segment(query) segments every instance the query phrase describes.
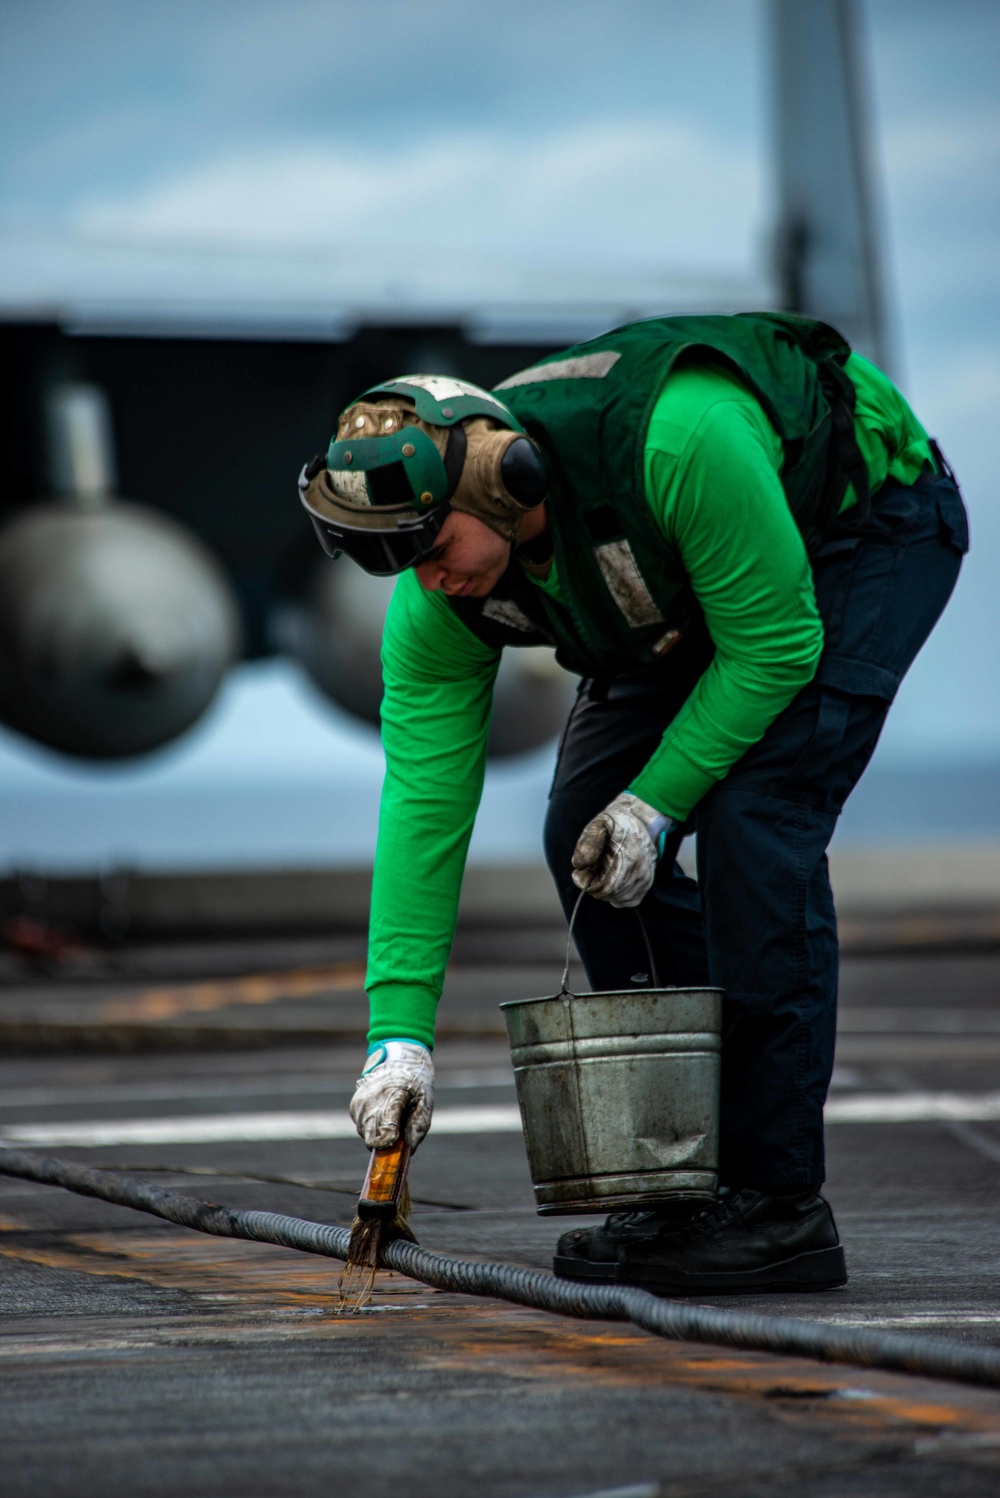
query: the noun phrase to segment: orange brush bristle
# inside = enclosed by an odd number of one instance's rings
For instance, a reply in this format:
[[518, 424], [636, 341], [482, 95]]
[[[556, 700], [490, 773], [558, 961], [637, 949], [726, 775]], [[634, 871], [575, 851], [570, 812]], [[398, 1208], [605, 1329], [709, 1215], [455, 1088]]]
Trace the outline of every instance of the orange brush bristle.
[[416, 1241], [409, 1224], [410, 1198], [406, 1178], [411, 1152], [404, 1140], [400, 1139], [391, 1145], [373, 1150], [352, 1225], [348, 1257], [339, 1282], [341, 1304], [353, 1310], [360, 1309], [371, 1295], [383, 1245], [400, 1238]]

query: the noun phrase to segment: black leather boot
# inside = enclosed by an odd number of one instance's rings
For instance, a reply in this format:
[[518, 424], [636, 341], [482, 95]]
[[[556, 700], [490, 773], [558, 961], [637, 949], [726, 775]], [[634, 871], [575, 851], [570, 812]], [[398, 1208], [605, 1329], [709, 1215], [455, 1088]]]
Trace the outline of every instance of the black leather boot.
[[723, 1195], [717, 1203], [699, 1213], [680, 1231], [652, 1233], [620, 1242], [617, 1257], [617, 1282], [632, 1284], [663, 1295], [756, 1293], [829, 1289], [846, 1284], [847, 1274], [844, 1256], [830, 1207], [823, 1197], [811, 1190], [796, 1195], [768, 1196], [749, 1187]]
[[575, 1230], [564, 1234], [559, 1238], [553, 1262], [554, 1272], [559, 1277], [610, 1283], [617, 1282], [620, 1250], [627, 1244], [635, 1245], [664, 1238], [689, 1223], [705, 1202], [703, 1198], [682, 1199], [671, 1205], [648, 1210], [611, 1214], [600, 1227]]

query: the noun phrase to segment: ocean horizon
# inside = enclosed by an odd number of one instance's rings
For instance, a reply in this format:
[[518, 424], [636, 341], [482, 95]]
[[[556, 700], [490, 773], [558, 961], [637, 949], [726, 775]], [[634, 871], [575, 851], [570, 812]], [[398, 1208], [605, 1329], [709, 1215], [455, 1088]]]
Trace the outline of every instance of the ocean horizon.
[[[86, 764], [67, 760], [0, 729], [0, 869], [61, 873], [124, 868], [149, 871], [370, 865], [374, 856], [383, 759], [377, 731], [327, 703], [298, 672], [279, 660], [245, 668], [226, 686], [211, 714], [184, 739], [145, 759], [123, 764]], [[892, 742], [880, 750], [844, 810], [835, 845], [890, 847], [910, 843], [1000, 843], [1000, 754], [927, 754], [900, 760]], [[542, 859], [541, 834], [556, 748], [554, 741], [526, 755], [491, 761], [470, 852], [471, 864], [531, 863]]]

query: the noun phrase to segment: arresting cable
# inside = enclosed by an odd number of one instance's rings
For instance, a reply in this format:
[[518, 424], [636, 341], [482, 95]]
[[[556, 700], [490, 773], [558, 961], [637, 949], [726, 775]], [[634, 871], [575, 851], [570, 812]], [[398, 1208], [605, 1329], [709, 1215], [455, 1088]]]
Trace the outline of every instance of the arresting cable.
[[[1000, 1349], [972, 1346], [944, 1339], [883, 1332], [863, 1327], [838, 1327], [798, 1318], [724, 1310], [665, 1299], [635, 1287], [583, 1283], [509, 1265], [468, 1261], [433, 1252], [400, 1239], [383, 1246], [382, 1265], [439, 1290], [492, 1298], [572, 1317], [630, 1322], [652, 1334], [671, 1339], [792, 1356], [996, 1388], [1000, 1388]], [[181, 1194], [122, 1173], [90, 1167], [26, 1151], [0, 1147], [0, 1172], [146, 1212], [181, 1226], [216, 1236], [261, 1242], [347, 1261], [350, 1230], [277, 1213], [237, 1210]]]

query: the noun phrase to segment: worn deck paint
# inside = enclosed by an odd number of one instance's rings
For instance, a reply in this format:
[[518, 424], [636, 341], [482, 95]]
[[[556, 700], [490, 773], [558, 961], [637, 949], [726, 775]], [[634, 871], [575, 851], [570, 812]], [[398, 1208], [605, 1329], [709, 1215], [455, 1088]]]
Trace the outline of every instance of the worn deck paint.
[[[225, 1498], [310, 1498], [359, 1490], [373, 1498], [588, 1498], [608, 1492], [646, 1498], [932, 1498], [993, 1498], [1000, 1489], [1000, 1393], [657, 1339], [624, 1324], [581, 1321], [431, 1290], [397, 1276], [379, 1275], [371, 1306], [347, 1316], [337, 1306], [338, 1263], [273, 1247], [207, 1237], [56, 1189], [0, 1178], [0, 1352], [4, 1498], [103, 1498], [109, 1492]], [[830, 1194], [845, 1240], [851, 1283], [835, 1294], [728, 1302], [734, 1306], [860, 1325], [900, 1326], [1000, 1345], [1000, 1123], [936, 1117], [889, 1123], [859, 1119], [830, 1129]], [[279, 1048], [198, 1054], [0, 1058], [0, 1130], [224, 1120], [234, 1114], [343, 1113], [359, 1063], [356, 1046]], [[846, 1009], [865, 1014], [843, 1031], [836, 1101], [948, 1094], [974, 1109], [996, 1089], [1000, 959], [960, 963], [866, 963], [845, 969]], [[411, 1174], [414, 1194], [443, 1205], [419, 1207], [414, 1226], [427, 1248], [545, 1268], [557, 1233], [584, 1220], [543, 1221], [534, 1214], [522, 1143], [516, 1132], [451, 1133], [441, 1127], [417, 1153]], [[72, 1157], [125, 1168], [202, 1197], [348, 1225], [352, 1195], [240, 1179], [240, 1171], [360, 1185], [366, 1157], [356, 1139], [347, 1137], [157, 1142], [112, 1153], [75, 1146]], [[466, 1038], [437, 1048], [442, 1110], [512, 1108], [504, 1044]], [[279, 1032], [284, 1014], [320, 996], [226, 1008]], [[469, 988], [474, 1003], [510, 983], [492, 970]], [[169, 1164], [233, 1172], [216, 1180], [168, 1174]], [[88, 979], [87, 1005], [120, 997]], [[909, 1007], [912, 1024], [894, 1027], [893, 1013]]]
[[[822, 1367], [803, 1360], [718, 1350], [655, 1338], [628, 1326], [583, 1323], [510, 1305], [439, 1292], [395, 1274], [379, 1272], [371, 1300], [360, 1314], [342, 1309], [338, 1302], [339, 1263], [272, 1246], [218, 1239], [180, 1229], [121, 1228], [117, 1231], [40, 1234], [22, 1220], [0, 1218], [0, 1258], [91, 1276], [138, 1280], [150, 1285], [182, 1290], [213, 1307], [212, 1323], [198, 1322], [198, 1335], [205, 1340], [373, 1340], [392, 1343], [399, 1333], [393, 1315], [405, 1315], [408, 1339], [420, 1338], [419, 1361], [423, 1367], [520, 1379], [609, 1386], [686, 1386], [741, 1399], [764, 1400], [776, 1419], [877, 1435], [961, 1433], [981, 1437], [977, 1450], [1000, 1444], [1000, 1395], [864, 1370]], [[88, 1331], [79, 1339], [15, 1339], [0, 1343], [0, 1359], [59, 1356], [161, 1346], [191, 1337], [191, 1327], [180, 1325], [124, 1338], [117, 1331]]]

